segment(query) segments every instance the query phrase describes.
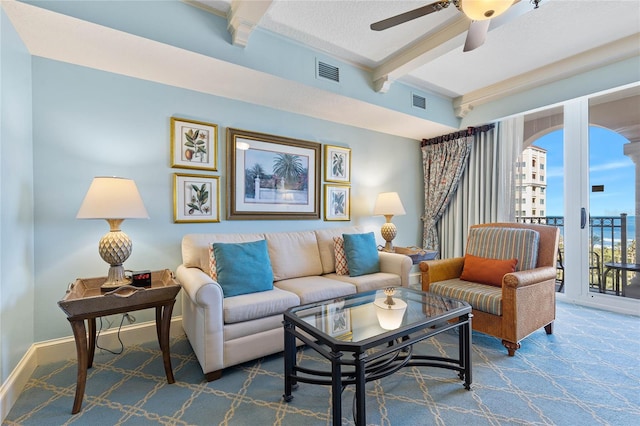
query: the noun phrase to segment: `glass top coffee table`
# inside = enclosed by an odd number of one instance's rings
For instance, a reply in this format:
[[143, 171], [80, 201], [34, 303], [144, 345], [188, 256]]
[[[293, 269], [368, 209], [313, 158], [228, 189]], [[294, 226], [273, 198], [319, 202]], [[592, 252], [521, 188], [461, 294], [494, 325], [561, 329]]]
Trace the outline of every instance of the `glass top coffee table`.
[[[465, 302], [407, 288], [389, 288], [290, 308], [284, 314], [284, 399], [288, 402], [293, 399], [292, 392], [299, 382], [332, 386], [332, 423], [339, 426], [342, 422], [342, 390], [349, 385], [355, 385], [354, 418], [356, 425], [366, 425], [365, 394], [365, 383], [391, 374], [406, 366], [424, 366], [444, 368], [456, 371], [468, 391], [472, 383], [471, 350], [471, 306]], [[459, 350], [458, 359], [445, 358], [414, 353], [414, 344], [451, 329], [458, 329], [459, 339]], [[296, 337], [331, 362], [331, 371], [324, 371], [307, 368], [296, 363]]]

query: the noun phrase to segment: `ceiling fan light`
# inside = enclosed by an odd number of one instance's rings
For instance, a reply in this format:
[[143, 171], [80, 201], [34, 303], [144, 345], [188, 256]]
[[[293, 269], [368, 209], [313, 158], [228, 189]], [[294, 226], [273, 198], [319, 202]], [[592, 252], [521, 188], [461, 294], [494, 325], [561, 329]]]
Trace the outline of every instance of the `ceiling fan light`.
[[477, 21], [494, 18], [505, 12], [512, 4], [514, 0], [462, 0], [461, 5], [462, 11], [471, 19]]

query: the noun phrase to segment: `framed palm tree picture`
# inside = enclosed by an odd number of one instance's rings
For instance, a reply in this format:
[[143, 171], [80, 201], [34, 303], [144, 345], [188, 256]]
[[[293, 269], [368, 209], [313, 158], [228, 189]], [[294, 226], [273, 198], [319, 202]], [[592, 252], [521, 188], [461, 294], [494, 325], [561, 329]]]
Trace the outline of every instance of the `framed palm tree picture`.
[[324, 221], [350, 221], [350, 186], [346, 185], [334, 185], [326, 184], [324, 188]]
[[304, 219], [320, 219], [320, 144], [313, 142], [260, 133], [227, 128], [227, 219], [233, 220]]
[[174, 192], [173, 196], [174, 204], [174, 222], [179, 223], [202, 222], [220, 222], [219, 183], [219, 176], [212, 176], [189, 174], [180, 174], [176, 173], [174, 176]]
[[350, 183], [351, 167], [351, 149], [347, 148], [329, 145], [325, 145], [325, 181], [329, 182], [346, 183]]

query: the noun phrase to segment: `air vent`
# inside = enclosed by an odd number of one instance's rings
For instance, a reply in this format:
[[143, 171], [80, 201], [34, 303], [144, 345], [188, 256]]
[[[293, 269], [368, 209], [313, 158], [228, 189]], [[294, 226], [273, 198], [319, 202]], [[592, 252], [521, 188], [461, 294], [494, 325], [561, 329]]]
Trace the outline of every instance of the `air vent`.
[[422, 96], [416, 94], [412, 94], [412, 106], [416, 108], [420, 108], [421, 109], [426, 110], [426, 98]]
[[340, 72], [339, 68], [317, 60], [317, 76], [326, 79], [336, 82], [340, 82]]

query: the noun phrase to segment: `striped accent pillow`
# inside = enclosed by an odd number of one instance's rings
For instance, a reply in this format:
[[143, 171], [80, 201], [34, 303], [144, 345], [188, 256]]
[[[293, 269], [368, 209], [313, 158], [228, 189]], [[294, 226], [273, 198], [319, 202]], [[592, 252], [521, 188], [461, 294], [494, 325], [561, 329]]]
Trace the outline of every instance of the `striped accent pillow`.
[[539, 232], [530, 229], [514, 228], [492, 227], [470, 228], [467, 242], [466, 253], [474, 256], [486, 258], [505, 260], [514, 258], [518, 260], [515, 271], [527, 270], [534, 269], [537, 264], [537, 260], [539, 240]]

